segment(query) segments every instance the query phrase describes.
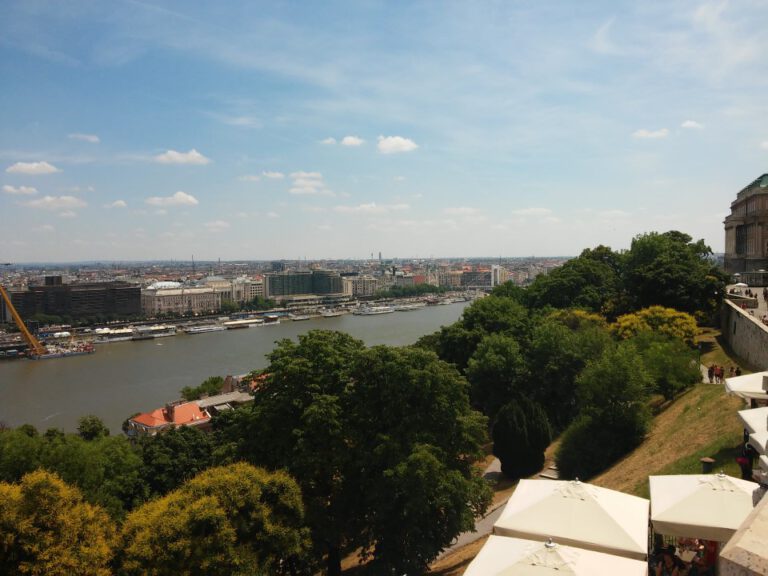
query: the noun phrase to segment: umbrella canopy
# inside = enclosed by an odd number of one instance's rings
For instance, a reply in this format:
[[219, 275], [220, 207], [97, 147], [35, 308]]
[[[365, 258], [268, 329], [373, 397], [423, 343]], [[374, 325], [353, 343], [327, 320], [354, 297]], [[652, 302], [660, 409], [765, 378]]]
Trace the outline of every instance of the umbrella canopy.
[[741, 282], [732, 285], [732, 287], [739, 288], [747, 288], [749, 287], [748, 284]]
[[759, 463], [758, 461], [759, 466], [763, 471], [768, 472], [768, 456], [762, 454], [759, 458]]
[[726, 378], [725, 383], [725, 387], [727, 392], [746, 399], [768, 399], [768, 394], [764, 388], [763, 379], [768, 376], [768, 371], [765, 371], [752, 374], [730, 378]]
[[720, 555], [718, 573], [722, 576], [743, 576], [768, 574], [768, 498], [763, 498], [760, 502], [747, 517], [739, 528], [722, 549]]
[[739, 411], [738, 414], [743, 423], [745, 428], [751, 433], [768, 430], [768, 407], [760, 407], [762, 408], [757, 408]]
[[759, 454], [765, 454], [768, 443], [768, 430], [764, 430], [762, 431], [749, 434], [749, 444], [751, 444]]
[[723, 474], [713, 475], [686, 475], [650, 476], [651, 520], [655, 532], [671, 536], [696, 538], [724, 542], [728, 540], [752, 510], [754, 505], [753, 494], [758, 487], [756, 483], [727, 476]]
[[479, 553], [465, 571], [463, 576], [545, 576], [550, 574], [554, 576], [569, 575], [598, 576], [602, 575], [647, 576], [647, 562], [616, 556], [553, 543], [491, 535]]
[[494, 526], [494, 534], [542, 541], [550, 536], [560, 543], [581, 548], [643, 560], [647, 557], [649, 500], [575, 481], [531, 480], [520, 480], [514, 493]]

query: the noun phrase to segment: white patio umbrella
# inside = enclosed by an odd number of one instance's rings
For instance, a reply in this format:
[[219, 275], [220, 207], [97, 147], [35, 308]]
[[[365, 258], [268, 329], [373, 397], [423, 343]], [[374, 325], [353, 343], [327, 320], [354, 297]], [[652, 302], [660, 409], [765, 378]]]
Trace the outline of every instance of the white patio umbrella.
[[651, 522], [655, 532], [670, 536], [696, 538], [724, 542], [729, 539], [752, 510], [754, 505], [754, 492], [760, 487], [755, 483], [720, 474], [713, 475], [686, 475], [650, 476]]
[[749, 287], [748, 284], [742, 282], [738, 282], [738, 283], [732, 285], [732, 287], [739, 288], [747, 288]]
[[763, 575], [768, 574], [768, 498], [763, 498], [760, 502], [747, 517], [739, 528], [723, 548], [720, 553], [718, 568], [718, 573], [722, 576], [740, 576]]
[[495, 535], [541, 540], [551, 537], [561, 544], [642, 560], [647, 557], [649, 500], [575, 481], [531, 480], [522, 479], [493, 528]]
[[768, 443], [768, 430], [764, 430], [762, 431], [749, 434], [749, 442], [758, 453], [759, 454], [766, 454], [766, 451]]
[[768, 379], [768, 371], [764, 371], [748, 375], [726, 378], [725, 383], [725, 388], [728, 393], [747, 399], [768, 399], [768, 393], [764, 387], [764, 377]]
[[607, 576], [647, 576], [647, 566], [646, 562], [554, 543], [491, 535], [481, 550], [464, 572], [464, 576], [544, 576], [548, 575]]
[[746, 429], [751, 433], [768, 430], [768, 407], [761, 407], [752, 409], [742, 410], [738, 412], [739, 417], [742, 421]]

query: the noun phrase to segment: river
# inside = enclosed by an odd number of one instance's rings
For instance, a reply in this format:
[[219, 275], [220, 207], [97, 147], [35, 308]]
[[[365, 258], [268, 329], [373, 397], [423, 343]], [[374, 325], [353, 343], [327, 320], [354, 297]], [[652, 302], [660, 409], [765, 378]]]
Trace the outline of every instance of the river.
[[371, 316], [346, 315], [332, 318], [318, 318], [297, 322], [286, 320], [277, 325], [194, 335], [180, 333], [176, 336], [152, 340], [121, 342], [99, 345], [93, 355], [35, 361], [23, 359], [0, 361], [0, 421], [13, 427], [26, 423], [32, 424], [41, 430], [53, 427], [69, 432], [75, 431], [78, 419], [85, 414], [98, 415], [114, 433], [120, 432], [122, 422], [134, 413], [148, 411], [178, 398], [181, 387], [197, 385], [210, 376], [243, 374], [267, 366], [266, 355], [273, 349], [277, 340], [294, 337], [313, 329], [327, 329], [344, 331], [370, 345], [406, 345], [414, 343], [417, 339], [457, 320], [467, 303], [458, 303], [450, 305], [432, 306], [413, 311]]

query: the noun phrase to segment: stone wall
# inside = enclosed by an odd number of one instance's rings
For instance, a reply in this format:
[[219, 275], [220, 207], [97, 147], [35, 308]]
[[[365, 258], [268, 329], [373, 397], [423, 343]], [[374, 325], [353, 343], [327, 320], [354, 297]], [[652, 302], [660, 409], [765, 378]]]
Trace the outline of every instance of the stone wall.
[[723, 337], [737, 356], [745, 360], [754, 367], [763, 370], [768, 370], [768, 327], [763, 324], [759, 318], [750, 314], [729, 300], [724, 300], [721, 315], [721, 329]]

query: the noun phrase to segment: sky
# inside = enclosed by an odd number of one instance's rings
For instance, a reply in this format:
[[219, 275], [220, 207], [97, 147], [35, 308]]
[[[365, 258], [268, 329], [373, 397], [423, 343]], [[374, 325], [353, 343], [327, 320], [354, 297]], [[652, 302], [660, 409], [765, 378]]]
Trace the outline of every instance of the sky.
[[723, 220], [737, 192], [768, 170], [768, 0], [718, 1], [379, 1], [276, 1], [0, 0], [0, 262], [105, 260], [322, 259], [383, 257], [568, 256], [599, 244], [625, 250], [637, 234], [678, 229], [722, 252], [724, 244]]

